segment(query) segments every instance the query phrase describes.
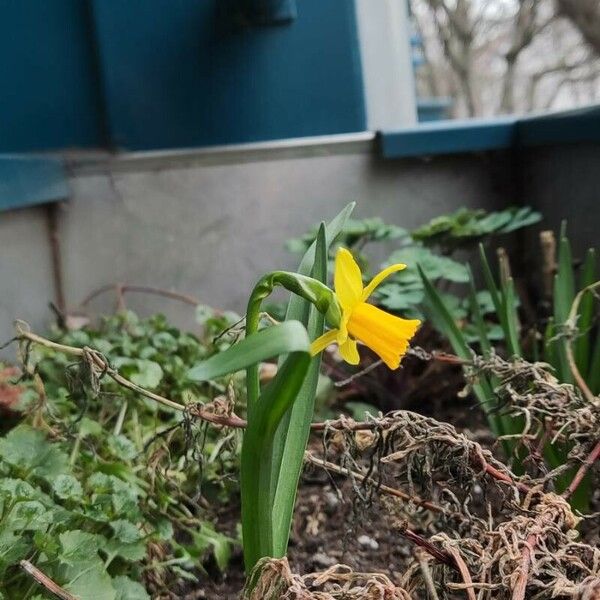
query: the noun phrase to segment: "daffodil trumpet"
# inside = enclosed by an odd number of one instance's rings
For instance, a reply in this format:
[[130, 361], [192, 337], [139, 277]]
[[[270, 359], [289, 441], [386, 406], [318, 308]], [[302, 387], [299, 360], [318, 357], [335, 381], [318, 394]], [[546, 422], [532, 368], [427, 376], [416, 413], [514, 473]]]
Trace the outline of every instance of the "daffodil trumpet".
[[360, 269], [349, 250], [339, 247], [335, 260], [334, 281], [335, 295], [341, 307], [341, 323], [325, 333], [314, 341], [311, 346], [311, 354], [316, 355], [334, 342], [338, 345], [340, 354], [345, 361], [353, 365], [358, 364], [360, 359], [356, 342], [360, 342], [375, 352], [390, 369], [398, 368], [411, 340], [420, 325], [420, 321], [405, 319], [392, 315], [368, 303], [368, 299], [377, 287], [389, 276], [407, 267], [403, 264], [394, 264], [382, 270], [364, 287]]

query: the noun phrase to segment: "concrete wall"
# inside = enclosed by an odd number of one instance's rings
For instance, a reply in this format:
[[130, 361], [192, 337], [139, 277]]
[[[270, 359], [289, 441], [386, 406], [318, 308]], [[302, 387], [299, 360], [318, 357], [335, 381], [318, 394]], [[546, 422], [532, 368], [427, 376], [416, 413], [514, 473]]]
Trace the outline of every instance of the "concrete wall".
[[[562, 217], [568, 217], [576, 254], [597, 241], [600, 149], [591, 145], [530, 148], [520, 154], [497, 152], [415, 159], [382, 160], [371, 133], [353, 136], [260, 144], [207, 151], [125, 154], [116, 157], [77, 155], [70, 160], [70, 199], [58, 210], [58, 229], [62, 253], [61, 268], [67, 305], [73, 311], [91, 290], [115, 282], [156, 286], [194, 295], [208, 305], [243, 312], [250, 289], [263, 272], [278, 268], [293, 268], [299, 259], [284, 249], [286, 239], [301, 234], [320, 219], [329, 219], [350, 201], [357, 201], [356, 217], [379, 216], [387, 221], [410, 228], [461, 206], [495, 209], [522, 202], [539, 208], [547, 218], [538, 228], [557, 228]], [[14, 318], [26, 319], [37, 330], [44, 330], [51, 316], [47, 305], [55, 296], [46, 207], [0, 212], [0, 340], [11, 338]], [[127, 305], [143, 314], [163, 311], [180, 326], [194, 328], [194, 309], [173, 300], [132, 294], [127, 297]], [[114, 295], [99, 297], [90, 307], [94, 314], [114, 309]], [[520, 256], [536, 256], [536, 236], [531, 232]]]
[[[65, 295], [69, 307], [74, 310], [88, 292], [107, 283], [118, 282], [151, 285], [193, 294], [206, 304], [242, 312], [251, 287], [266, 270], [294, 267], [299, 258], [286, 252], [283, 245], [289, 237], [299, 235], [320, 219], [329, 219], [350, 201], [357, 201], [356, 217], [376, 216], [405, 227], [413, 227], [437, 215], [465, 205], [491, 209], [512, 201], [511, 179], [506, 177], [509, 160], [503, 153], [391, 161], [378, 159], [371, 134], [325, 142], [265, 144], [243, 149], [183, 153], [126, 155], [120, 158], [75, 159], [72, 165], [71, 198], [58, 213]], [[4, 284], [0, 298], [0, 339], [10, 338], [13, 318], [25, 319], [40, 331], [50, 316], [47, 305], [54, 295], [43, 208], [0, 214], [0, 275]], [[161, 309], [180, 325], [193, 328], [193, 309], [178, 302], [131, 294], [127, 304], [145, 314]], [[92, 304], [94, 311], [112, 310], [115, 299], [108, 294]]]

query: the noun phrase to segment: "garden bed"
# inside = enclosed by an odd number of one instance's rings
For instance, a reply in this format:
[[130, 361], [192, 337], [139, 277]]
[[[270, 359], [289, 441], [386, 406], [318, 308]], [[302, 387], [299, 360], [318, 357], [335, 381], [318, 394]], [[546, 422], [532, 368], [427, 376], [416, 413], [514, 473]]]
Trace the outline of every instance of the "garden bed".
[[[251, 515], [241, 512], [240, 493], [248, 500], [254, 482], [240, 480], [240, 453], [248, 473], [248, 438], [260, 445], [269, 428], [252, 432], [251, 373], [242, 375], [239, 357], [259, 335], [258, 352], [273, 339], [302, 367], [306, 334], [298, 323], [277, 324], [285, 317], [276, 305], [257, 315], [260, 332], [245, 331], [240, 316], [198, 305], [199, 332], [181, 332], [160, 315], [143, 320], [126, 310], [125, 288], [119, 285], [117, 314], [72, 322], [66, 314], [46, 338], [17, 323], [19, 366], [3, 369], [0, 384], [1, 435], [0, 448], [0, 591], [7, 598], [51, 598], [53, 593], [70, 600], [221, 599], [244, 597], [250, 600], [371, 599], [594, 599], [600, 597], [600, 496], [594, 484], [597, 476], [600, 342], [598, 334], [595, 253], [574, 261], [565, 234], [545, 256], [547, 288], [535, 302], [513, 278], [507, 253], [501, 249], [497, 279], [482, 250], [483, 289], [476, 290], [474, 277], [451, 255], [467, 249], [463, 240], [498, 235], [535, 222], [539, 217], [521, 209], [499, 214], [463, 213], [437, 220], [410, 234], [375, 220], [348, 223], [340, 238], [364, 266], [364, 243], [401, 240], [393, 262], [413, 259], [422, 270], [397, 274], [379, 289], [374, 302], [388, 311], [427, 320], [415, 336], [399, 370], [390, 370], [374, 352], [362, 348], [360, 365], [351, 368], [342, 361], [345, 350], [325, 349], [320, 377], [315, 378], [315, 407], [306, 452], [298, 455], [302, 467], [286, 559], [270, 560]], [[325, 286], [285, 273], [276, 273], [257, 288], [264, 300], [276, 280], [308, 296], [331, 293]], [[272, 389], [289, 367], [260, 359], [259, 389]], [[324, 228], [291, 244], [303, 253]], [[250, 580], [246, 581], [243, 550], [257, 565]], [[260, 518], [275, 519], [275, 512], [264, 514], [264, 498], [254, 498]], [[170, 293], [170, 297], [196, 304], [192, 298]], [[219, 366], [224, 360], [234, 360], [228, 372]], [[462, 297], [455, 284], [468, 284]]]

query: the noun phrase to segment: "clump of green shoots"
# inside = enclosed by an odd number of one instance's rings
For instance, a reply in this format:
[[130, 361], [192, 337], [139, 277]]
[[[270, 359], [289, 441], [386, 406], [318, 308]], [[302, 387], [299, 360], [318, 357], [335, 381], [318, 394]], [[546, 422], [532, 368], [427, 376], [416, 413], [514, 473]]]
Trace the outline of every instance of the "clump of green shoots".
[[[484, 315], [473, 275], [469, 269], [468, 296], [472, 321], [457, 322], [450, 308], [423, 271], [421, 272], [426, 294], [426, 311], [432, 322], [448, 339], [456, 354], [466, 361], [471, 361], [476, 350], [485, 357], [490, 357], [495, 351], [489, 338], [491, 319], [498, 325], [508, 358], [541, 361], [550, 365], [559, 383], [576, 384], [586, 400], [593, 400], [600, 390], [600, 334], [597, 321], [598, 298], [595, 290], [599, 287], [596, 249], [589, 249], [580, 268], [574, 266], [570, 244], [563, 224], [555, 258], [555, 246], [551, 232], [542, 232], [542, 241], [544, 246], [546, 286], [552, 307], [552, 314], [541, 331], [533, 325], [527, 332], [522, 325], [518, 309], [519, 300], [505, 253], [499, 252], [499, 278], [495, 277], [482, 245], [480, 245], [480, 262], [487, 295], [491, 300], [491, 305]], [[473, 390], [485, 411], [491, 428], [497, 436], [515, 436], [523, 432], [523, 419], [508, 414], [496, 404], [494, 392], [501, 383], [495, 375], [479, 373], [473, 385]], [[568, 442], [562, 446], [556, 443], [546, 443], [544, 452], [551, 466], [558, 467], [564, 463], [571, 446]], [[553, 439], [552, 423], [548, 423], [547, 438]], [[511, 452], [515, 445], [505, 443], [505, 450]], [[579, 491], [582, 499], [587, 493], [582, 486]], [[522, 457], [517, 456], [516, 467]], [[562, 487], [560, 478], [556, 487]], [[579, 503], [575, 497], [573, 503]]]

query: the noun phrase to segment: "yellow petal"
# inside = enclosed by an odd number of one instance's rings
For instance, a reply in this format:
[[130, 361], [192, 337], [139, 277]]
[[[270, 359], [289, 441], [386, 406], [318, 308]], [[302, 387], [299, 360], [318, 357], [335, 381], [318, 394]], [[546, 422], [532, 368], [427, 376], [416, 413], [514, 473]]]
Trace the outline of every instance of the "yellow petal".
[[403, 319], [390, 314], [372, 305], [361, 303], [354, 308], [348, 324], [348, 330], [351, 336], [361, 341], [375, 352], [386, 364], [389, 368], [394, 369], [398, 367], [402, 357], [406, 353], [410, 339], [415, 335], [421, 321]]
[[375, 276], [371, 281], [364, 289], [361, 298], [364, 303], [368, 298], [378, 286], [382, 283], [384, 279], [394, 273], [402, 270], [406, 268], [405, 264], [398, 263], [390, 266], [384, 269]]
[[345, 361], [350, 364], [355, 365], [359, 364], [360, 358], [358, 350], [356, 341], [349, 338], [344, 343], [339, 346], [339, 350], [340, 354]]
[[311, 343], [310, 352], [311, 356], [315, 356], [321, 352], [331, 344], [337, 341], [339, 330], [334, 329], [325, 333]]
[[360, 301], [363, 290], [362, 278], [360, 268], [349, 251], [344, 248], [339, 248], [336, 255], [334, 273], [334, 282], [335, 292], [341, 305], [344, 310], [349, 311]]

